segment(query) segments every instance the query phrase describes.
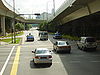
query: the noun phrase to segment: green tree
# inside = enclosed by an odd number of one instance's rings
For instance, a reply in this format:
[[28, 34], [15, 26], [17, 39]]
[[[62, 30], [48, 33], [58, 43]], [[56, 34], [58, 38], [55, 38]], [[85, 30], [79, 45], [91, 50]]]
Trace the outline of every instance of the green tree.
[[32, 28], [32, 24], [26, 24], [25, 27], [26, 30], [30, 30], [28, 29]]
[[21, 23], [17, 23], [15, 26], [16, 31], [19, 31], [24, 30], [24, 25]]
[[39, 27], [40, 30], [47, 30], [47, 24], [48, 23], [44, 22], [40, 24]]

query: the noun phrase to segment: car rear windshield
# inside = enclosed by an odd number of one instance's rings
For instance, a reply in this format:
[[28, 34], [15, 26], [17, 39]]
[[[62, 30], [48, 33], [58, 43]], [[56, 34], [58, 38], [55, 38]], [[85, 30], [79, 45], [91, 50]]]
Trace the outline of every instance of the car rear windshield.
[[55, 33], [55, 35], [62, 35], [59, 33]]
[[41, 33], [41, 35], [48, 35], [48, 33]]
[[66, 42], [59, 42], [59, 45], [68, 45], [68, 43]]
[[38, 50], [37, 49], [36, 54], [44, 54], [48, 52], [47, 50]]
[[87, 38], [86, 41], [89, 42], [95, 42], [96, 41], [95, 38]]
[[33, 37], [33, 35], [29, 35], [26, 37]]

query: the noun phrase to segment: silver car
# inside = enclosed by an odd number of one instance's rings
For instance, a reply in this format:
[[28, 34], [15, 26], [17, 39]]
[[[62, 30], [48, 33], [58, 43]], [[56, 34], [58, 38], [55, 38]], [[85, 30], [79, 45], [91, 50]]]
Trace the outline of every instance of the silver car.
[[81, 37], [80, 41], [77, 42], [77, 46], [79, 49], [86, 50], [96, 50], [97, 46], [97, 43], [95, 38], [93, 37]]
[[67, 43], [69, 42], [63, 41], [56, 41], [53, 46], [53, 48], [56, 52], [63, 51], [70, 53], [71, 49], [71, 46]]
[[48, 40], [48, 32], [46, 31], [43, 31], [39, 32], [40, 41], [41, 40]]
[[52, 64], [52, 56], [51, 51], [46, 48], [36, 48], [38, 49], [34, 49], [36, 50], [31, 52], [34, 53], [34, 58], [33, 56], [34, 62], [34, 64], [43, 63], [47, 63]]

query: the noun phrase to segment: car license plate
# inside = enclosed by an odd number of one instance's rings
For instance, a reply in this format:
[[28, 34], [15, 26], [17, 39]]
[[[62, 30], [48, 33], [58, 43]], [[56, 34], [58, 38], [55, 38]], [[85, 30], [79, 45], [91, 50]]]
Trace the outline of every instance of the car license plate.
[[41, 59], [47, 59], [47, 57], [41, 57]]

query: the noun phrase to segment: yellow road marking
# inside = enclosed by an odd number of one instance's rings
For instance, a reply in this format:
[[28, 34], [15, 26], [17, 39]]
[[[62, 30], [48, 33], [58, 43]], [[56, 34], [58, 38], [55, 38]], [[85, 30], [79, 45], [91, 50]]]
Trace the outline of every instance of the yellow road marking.
[[19, 61], [20, 51], [21, 46], [18, 46], [15, 58], [13, 64], [10, 75], [17, 75], [18, 65]]

